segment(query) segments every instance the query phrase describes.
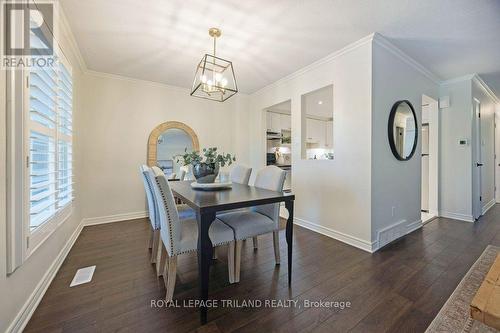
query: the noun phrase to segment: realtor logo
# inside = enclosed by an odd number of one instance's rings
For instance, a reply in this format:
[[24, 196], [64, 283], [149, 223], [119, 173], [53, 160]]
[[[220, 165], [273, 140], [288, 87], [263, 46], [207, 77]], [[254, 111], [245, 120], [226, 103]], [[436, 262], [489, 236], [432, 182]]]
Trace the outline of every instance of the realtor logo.
[[54, 30], [55, 7], [53, 2], [49, 1], [36, 1], [36, 3], [30, 0], [26, 1], [8, 1], [2, 0], [1, 3], [2, 32], [1, 30], [1, 68], [19, 69], [29, 67], [41, 67], [52, 66], [54, 63]]

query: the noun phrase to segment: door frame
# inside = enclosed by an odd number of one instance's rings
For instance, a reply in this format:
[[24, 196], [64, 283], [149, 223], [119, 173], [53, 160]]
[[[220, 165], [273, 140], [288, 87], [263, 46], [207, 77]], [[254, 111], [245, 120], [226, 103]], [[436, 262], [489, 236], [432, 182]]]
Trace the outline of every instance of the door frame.
[[[439, 216], [440, 205], [439, 200], [439, 181], [440, 165], [439, 161], [440, 157], [439, 137], [440, 119], [440, 112], [438, 100], [434, 99], [434, 98], [424, 94], [422, 97], [422, 110], [426, 105], [428, 108], [428, 114], [425, 120], [422, 112], [422, 117], [420, 121], [420, 132], [422, 129], [422, 124], [424, 123], [428, 124], [429, 136], [429, 174], [428, 213], [436, 217]], [[420, 201], [420, 207], [422, 207], [422, 203]]]
[[477, 220], [482, 214], [482, 172], [481, 168], [482, 164], [482, 146], [481, 123], [481, 102], [475, 98], [473, 100], [473, 135], [472, 174], [472, 214], [474, 219]]

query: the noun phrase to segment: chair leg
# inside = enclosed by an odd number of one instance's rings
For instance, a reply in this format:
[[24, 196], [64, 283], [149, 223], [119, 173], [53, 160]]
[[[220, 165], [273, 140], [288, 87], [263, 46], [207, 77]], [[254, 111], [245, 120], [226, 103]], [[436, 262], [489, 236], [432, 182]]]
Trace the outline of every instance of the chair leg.
[[154, 236], [154, 231], [152, 227], [150, 230], [150, 236], [148, 246], [149, 249], [152, 249]]
[[240, 281], [240, 270], [241, 256], [242, 244], [242, 240], [238, 240], [236, 241], [235, 250], [235, 261], [234, 278], [234, 282], [236, 283]]
[[274, 231], [273, 232], [273, 241], [275, 257], [276, 265], [279, 265], [280, 263], [280, 249], [279, 236], [279, 232], [280, 231], [276, 230]]
[[253, 245], [254, 249], [258, 249], [258, 239], [256, 235], [254, 238], [253, 236]]
[[215, 260], [217, 259], [217, 248], [215, 247], [214, 246], [213, 251], [212, 259]]
[[151, 254], [151, 263], [156, 263], [158, 251], [160, 243], [160, 230], [154, 230], [153, 233], [153, 238]]
[[167, 278], [165, 279], [164, 280], [166, 284], [166, 301], [172, 301], [175, 287], [176, 279], [177, 260], [177, 256], [172, 256], [174, 257], [168, 257], [168, 269]]
[[228, 265], [229, 281], [231, 284], [235, 283], [235, 242], [233, 241], [228, 244], [228, 250], [227, 255]]
[[165, 264], [168, 256], [166, 249], [163, 243], [163, 242], [160, 241], [157, 257], [156, 264], [156, 269], [157, 277], [161, 276], [163, 273], [165, 268]]

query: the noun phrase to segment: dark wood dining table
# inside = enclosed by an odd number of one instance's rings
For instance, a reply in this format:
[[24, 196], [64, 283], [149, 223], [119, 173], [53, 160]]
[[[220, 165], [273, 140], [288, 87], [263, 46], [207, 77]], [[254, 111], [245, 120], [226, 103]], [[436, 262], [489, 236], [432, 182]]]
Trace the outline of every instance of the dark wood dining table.
[[284, 202], [289, 215], [286, 225], [286, 232], [288, 268], [288, 282], [291, 286], [292, 266], [293, 211], [295, 195], [279, 191], [272, 191], [258, 188], [251, 186], [233, 183], [231, 188], [215, 190], [196, 190], [191, 187], [191, 181], [177, 181], [169, 184], [174, 195], [196, 211], [196, 215], [198, 226], [198, 260], [200, 313], [200, 323], [204, 325], [207, 321], [207, 307], [209, 280], [209, 270], [212, 258], [213, 247], [208, 232], [211, 224], [216, 218], [216, 213], [224, 211], [267, 204]]

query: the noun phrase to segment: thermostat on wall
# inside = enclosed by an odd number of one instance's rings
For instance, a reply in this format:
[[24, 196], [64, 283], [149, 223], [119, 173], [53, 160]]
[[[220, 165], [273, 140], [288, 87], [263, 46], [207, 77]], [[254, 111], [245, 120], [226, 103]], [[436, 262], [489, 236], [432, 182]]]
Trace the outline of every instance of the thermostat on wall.
[[459, 145], [468, 145], [468, 140], [466, 139], [460, 139], [459, 141]]

